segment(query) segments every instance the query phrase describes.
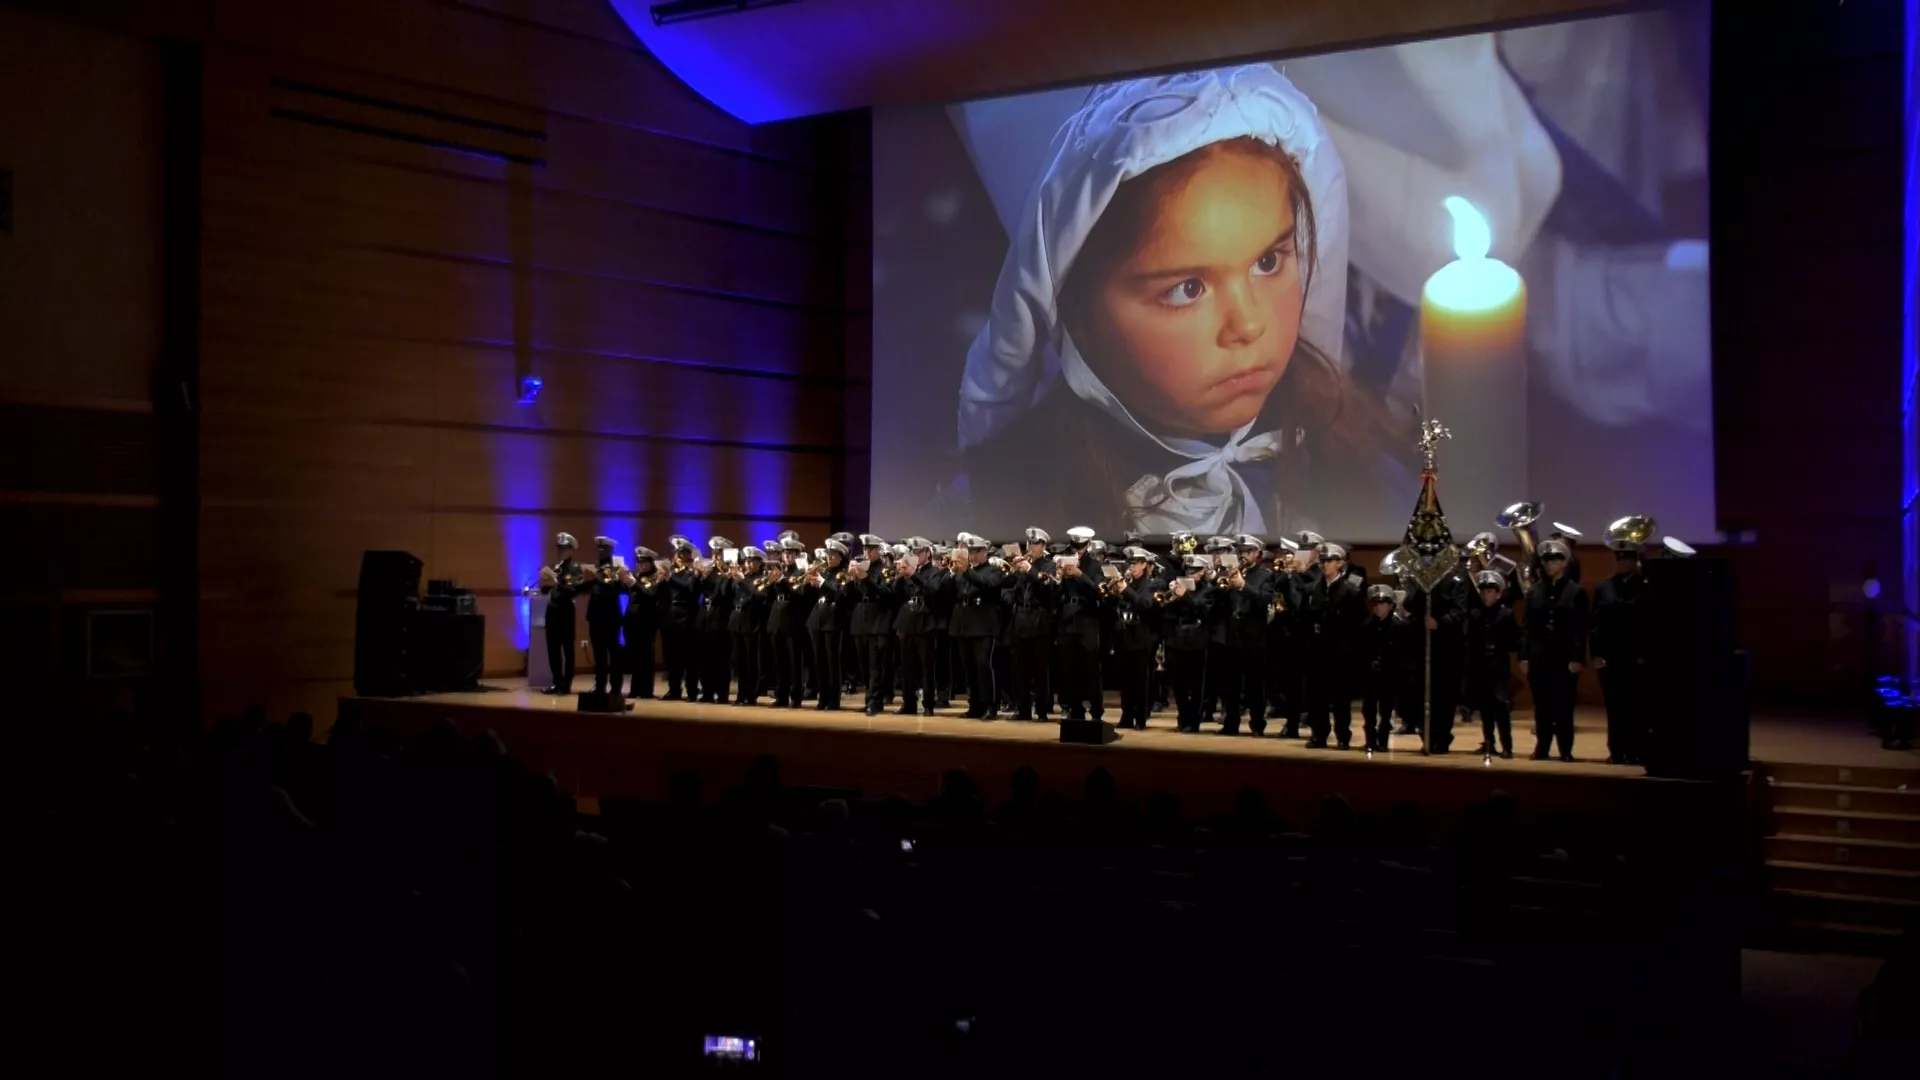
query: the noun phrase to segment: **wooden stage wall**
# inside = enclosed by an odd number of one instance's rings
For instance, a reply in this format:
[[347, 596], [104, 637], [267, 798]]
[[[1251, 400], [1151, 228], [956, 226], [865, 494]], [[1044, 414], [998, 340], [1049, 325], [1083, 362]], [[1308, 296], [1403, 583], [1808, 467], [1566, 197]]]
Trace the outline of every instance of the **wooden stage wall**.
[[[752, 130], [703, 102], [640, 48], [604, 0], [450, 3], [427, 0], [335, 0], [303, 5], [225, 0], [213, 4], [205, 61], [201, 484], [201, 670], [210, 711], [254, 701], [329, 715], [351, 676], [356, 573], [363, 549], [404, 548], [425, 560], [427, 577], [455, 579], [476, 591], [488, 623], [487, 674], [522, 672], [526, 605], [517, 595], [563, 531], [661, 547], [670, 532], [756, 541], [792, 526], [814, 538], [865, 512], [867, 266], [864, 122], [836, 117]], [[545, 380], [537, 405], [515, 404], [520, 374]]]

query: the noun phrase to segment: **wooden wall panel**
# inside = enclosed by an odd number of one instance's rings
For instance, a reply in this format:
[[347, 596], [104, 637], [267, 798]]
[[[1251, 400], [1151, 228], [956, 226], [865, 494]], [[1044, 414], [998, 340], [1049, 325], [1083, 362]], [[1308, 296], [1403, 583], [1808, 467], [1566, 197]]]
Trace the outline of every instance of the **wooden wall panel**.
[[838, 376], [839, 316], [724, 299], [556, 269], [457, 261], [460, 256], [364, 249], [303, 249], [295, 245], [264, 247], [208, 244], [203, 267], [203, 293], [210, 329], [288, 330], [414, 341], [509, 343], [523, 340], [535, 347], [710, 364], [747, 371], [823, 377]]
[[205, 343], [210, 373], [202, 392], [213, 409], [245, 401], [256, 415], [422, 422], [514, 428], [593, 431], [609, 435], [732, 441], [827, 450], [840, 444], [843, 406], [839, 383], [766, 377], [755, 374], [575, 353], [530, 351], [531, 364], [547, 379], [547, 388], [534, 406], [521, 406], [512, 397], [517, 360], [511, 348], [315, 337], [281, 341], [210, 337]]
[[[396, 547], [422, 557], [427, 578], [452, 578], [473, 589], [488, 623], [486, 672], [523, 671], [528, 604], [516, 593], [547, 556], [554, 531], [662, 546], [670, 531], [758, 540], [793, 526], [816, 538], [843, 522], [849, 392], [865, 375], [849, 378], [845, 275], [865, 257], [849, 254], [837, 120], [752, 131], [702, 103], [631, 42], [599, 0], [533, 4], [428, 0], [323, 0], [294, 9], [260, 0], [214, 0], [204, 82], [201, 400], [202, 671], [211, 710], [231, 710], [252, 699], [330, 719], [332, 700], [351, 678], [356, 576], [363, 550]], [[522, 374], [545, 380], [538, 403], [516, 403]]]

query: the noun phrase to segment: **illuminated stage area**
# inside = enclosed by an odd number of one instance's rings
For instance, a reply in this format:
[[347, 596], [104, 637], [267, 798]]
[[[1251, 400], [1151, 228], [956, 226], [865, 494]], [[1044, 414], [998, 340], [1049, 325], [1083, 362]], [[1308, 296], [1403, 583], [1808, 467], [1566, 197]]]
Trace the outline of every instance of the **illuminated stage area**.
[[[1073, 793], [1096, 766], [1112, 772], [1122, 796], [1136, 803], [1161, 790], [1174, 794], [1189, 814], [1226, 810], [1242, 787], [1258, 788], [1273, 811], [1292, 821], [1311, 821], [1324, 798], [1341, 795], [1363, 812], [1384, 812], [1400, 802], [1418, 801], [1441, 823], [1497, 788], [1536, 812], [1699, 830], [1701, 843], [1724, 843], [1743, 796], [1727, 785], [1649, 778], [1640, 769], [1604, 765], [1604, 718], [1598, 709], [1580, 709], [1575, 763], [1529, 760], [1531, 714], [1515, 714], [1517, 757], [1487, 761], [1471, 751], [1424, 757], [1416, 735], [1397, 736], [1389, 753], [1306, 749], [1302, 739], [1177, 733], [1167, 715], [1100, 747], [1059, 743], [1056, 724], [966, 720], [955, 708], [929, 718], [716, 705], [640, 700], [624, 716], [578, 712], [573, 698], [528, 691], [520, 680], [494, 682], [501, 690], [395, 699], [342, 698], [340, 718], [403, 739], [450, 720], [465, 734], [492, 729], [532, 771], [553, 774], [558, 790], [591, 807], [598, 799], [665, 799], [672, 774], [695, 772], [709, 794], [737, 784], [754, 756], [773, 755], [787, 783], [923, 801], [936, 793], [943, 771], [964, 767], [994, 801], [1007, 796], [1010, 773], [1026, 764], [1039, 770], [1043, 792]], [[1877, 749], [1854, 733], [1855, 722], [1771, 716], [1752, 721], [1755, 760], [1806, 765], [1914, 768], [1916, 755]], [[1478, 728], [1456, 728], [1456, 746], [1475, 747]]]

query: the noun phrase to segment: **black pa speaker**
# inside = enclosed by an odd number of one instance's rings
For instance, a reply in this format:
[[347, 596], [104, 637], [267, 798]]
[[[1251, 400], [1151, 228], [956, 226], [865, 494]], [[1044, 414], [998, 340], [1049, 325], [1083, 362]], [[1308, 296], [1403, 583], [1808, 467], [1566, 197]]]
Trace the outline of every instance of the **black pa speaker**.
[[365, 551], [363, 557], [357, 596], [354, 665], [355, 693], [364, 696], [403, 696], [414, 692], [410, 618], [416, 601], [423, 562], [409, 553], [397, 551]]
[[1646, 757], [1648, 773], [1658, 776], [1709, 779], [1732, 777], [1746, 767], [1748, 750], [1747, 681], [1746, 653], [1735, 650], [1733, 628], [1733, 575], [1726, 560], [1709, 558], [1651, 559], [1645, 565], [1646, 586], [1638, 611], [1645, 647], [1643, 696], [1650, 731]]

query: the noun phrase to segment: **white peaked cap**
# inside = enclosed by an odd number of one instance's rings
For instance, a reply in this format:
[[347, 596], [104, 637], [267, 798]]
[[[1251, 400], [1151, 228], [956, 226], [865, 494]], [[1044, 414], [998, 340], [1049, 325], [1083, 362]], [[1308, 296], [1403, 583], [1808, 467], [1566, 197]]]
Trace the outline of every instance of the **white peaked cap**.
[[1327, 542], [1320, 545], [1319, 552], [1321, 558], [1325, 560], [1346, 560], [1346, 549], [1339, 544]]
[[559, 532], [556, 538], [556, 546], [563, 547], [577, 547], [577, 541], [572, 534], [565, 532]]
[[882, 548], [886, 546], [885, 540], [877, 534], [861, 534], [858, 538], [859, 542], [863, 547]]
[[840, 554], [844, 556], [849, 554], [849, 550], [846, 544], [837, 539], [829, 538], [825, 543], [824, 551]]
[[1123, 552], [1130, 561], [1153, 561], [1155, 557], [1152, 552], [1140, 547], [1127, 547]]
[[616, 542], [610, 537], [602, 535], [594, 537], [596, 545], [610, 546], [615, 546]]
[[722, 550], [734, 548], [737, 546], [730, 540], [722, 536], [715, 535], [709, 539], [708, 546], [711, 551], [717, 552]]
[[1067, 530], [1067, 536], [1076, 543], [1085, 543], [1092, 540], [1096, 534], [1095, 530], [1086, 526], [1076, 526]]
[[[1281, 147], [1297, 160], [1315, 210], [1317, 259], [1300, 335], [1338, 363], [1342, 355], [1347, 267], [1347, 194], [1344, 168], [1313, 103], [1269, 63], [1108, 83], [1094, 88], [1053, 134], [1034, 187], [1009, 225], [1010, 243], [992, 300], [989, 319], [970, 347], [961, 384], [958, 423], [961, 447], [982, 443], [1037, 400], [1065, 342], [1056, 299], [1090, 233], [1122, 183], [1208, 145], [1248, 136]], [[1005, 190], [1001, 169], [1018, 170], [1021, 184], [1035, 175], [1019, 153], [997, 157], [978, 152], [995, 141], [996, 129], [1033, 123], [1023, 108], [962, 107], [959, 122], [989, 191]]]
[[1577, 529], [1561, 522], [1556, 521], [1552, 523], [1552, 527], [1558, 532], [1569, 538], [1580, 539], [1584, 537], [1583, 533]]
[[1208, 560], [1204, 557], [1199, 555], [1191, 554], [1183, 557], [1184, 564], [1187, 568], [1194, 569], [1206, 569], [1209, 565]]
[[634, 552], [636, 560], [657, 560], [660, 556], [652, 549], [643, 545], [635, 547]]
[[1037, 527], [1030, 527], [1024, 531], [1026, 542], [1046, 544], [1051, 542], [1051, 537], [1045, 530]]

